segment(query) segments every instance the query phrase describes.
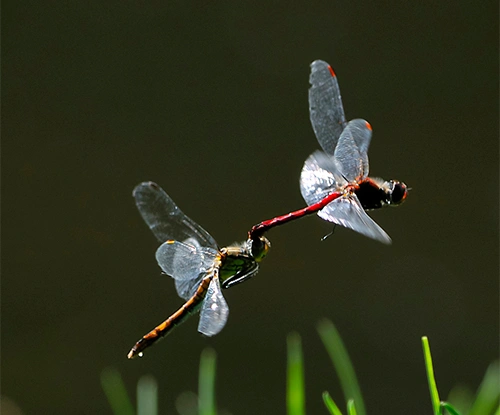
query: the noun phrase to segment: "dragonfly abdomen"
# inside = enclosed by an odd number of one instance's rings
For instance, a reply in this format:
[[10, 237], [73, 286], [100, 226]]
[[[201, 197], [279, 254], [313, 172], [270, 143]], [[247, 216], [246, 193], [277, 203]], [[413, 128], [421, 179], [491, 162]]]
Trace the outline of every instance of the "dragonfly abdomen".
[[310, 214], [316, 213], [332, 201], [343, 195], [342, 192], [333, 192], [321, 200], [313, 204], [299, 210], [261, 222], [258, 224], [253, 226], [249, 233], [249, 239], [255, 239], [261, 237], [265, 232], [274, 227], [281, 225]]
[[214, 275], [212, 274], [204, 278], [191, 298], [184, 303], [179, 309], [163, 322], [140, 339], [133, 347], [130, 351], [127, 356], [130, 359], [137, 357], [137, 356], [142, 357], [142, 351], [170, 333], [174, 328], [181, 324], [192, 314], [199, 310], [202, 302], [206, 295], [210, 283]]

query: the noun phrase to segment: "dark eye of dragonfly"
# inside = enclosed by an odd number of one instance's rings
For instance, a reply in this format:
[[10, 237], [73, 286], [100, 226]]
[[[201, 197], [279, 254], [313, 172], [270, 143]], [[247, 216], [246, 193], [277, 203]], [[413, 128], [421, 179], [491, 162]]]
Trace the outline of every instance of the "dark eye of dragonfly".
[[263, 235], [258, 238], [254, 239], [250, 239], [247, 241], [248, 245], [248, 249], [251, 255], [256, 262], [260, 262], [267, 254], [271, 246], [270, 241], [266, 238]]
[[404, 183], [397, 181], [390, 181], [391, 186], [390, 187], [390, 204], [395, 205], [401, 204], [406, 198], [408, 193], [408, 189], [406, 185]]

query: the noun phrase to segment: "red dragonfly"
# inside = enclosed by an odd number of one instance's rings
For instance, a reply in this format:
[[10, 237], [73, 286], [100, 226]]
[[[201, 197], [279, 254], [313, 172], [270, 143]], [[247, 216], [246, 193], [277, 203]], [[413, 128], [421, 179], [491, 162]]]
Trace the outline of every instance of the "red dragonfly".
[[368, 216], [365, 210], [377, 209], [386, 206], [400, 205], [407, 198], [408, 188], [404, 183], [395, 180], [385, 181], [381, 179], [368, 177], [369, 166], [367, 153], [373, 130], [367, 120], [357, 119], [347, 122], [345, 117], [337, 78], [331, 66], [319, 59], [311, 64], [309, 99], [310, 120], [317, 139], [323, 151], [317, 151], [310, 155], [305, 162], [301, 173], [300, 184], [301, 193], [308, 206], [302, 209], [264, 221], [254, 226], [249, 233], [250, 239], [256, 239], [271, 228], [316, 212], [323, 219], [356, 231], [381, 242], [389, 244], [391, 240], [387, 233]]

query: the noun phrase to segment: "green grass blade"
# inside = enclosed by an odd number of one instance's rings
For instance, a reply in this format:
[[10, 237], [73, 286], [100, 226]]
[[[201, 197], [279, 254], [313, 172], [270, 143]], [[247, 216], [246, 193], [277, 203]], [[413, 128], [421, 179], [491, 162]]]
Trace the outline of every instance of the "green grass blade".
[[347, 409], [348, 415], [357, 415], [356, 409], [355, 406], [354, 401], [352, 399], [347, 402]]
[[422, 344], [424, 355], [425, 364], [432, 404], [433, 410], [434, 415], [440, 415], [440, 400], [434, 375], [432, 360], [428, 339], [426, 336], [422, 336]]
[[207, 348], [202, 351], [200, 362], [199, 375], [199, 389], [198, 393], [199, 413], [201, 415], [216, 415], [215, 398], [215, 383], [216, 361], [216, 354], [214, 350], [210, 348]]
[[290, 333], [287, 338], [287, 415], [304, 415], [305, 413], [304, 369], [301, 342], [301, 337], [296, 333]]
[[342, 415], [342, 413], [327, 391], [324, 391], [322, 395], [323, 400], [326, 407], [329, 411], [331, 415]]
[[475, 400], [469, 413], [469, 415], [487, 415], [500, 412], [499, 408], [500, 390], [500, 369], [499, 362], [495, 361], [489, 366], [478, 390]]
[[346, 349], [340, 336], [334, 325], [329, 320], [325, 319], [319, 322], [317, 329], [338, 375], [346, 401], [353, 400], [356, 402], [356, 407], [359, 415], [365, 415], [366, 412], [360, 388], [353, 367]]
[[129, 398], [123, 381], [118, 371], [112, 368], [107, 368], [102, 371], [100, 376], [101, 386], [115, 415], [133, 415], [135, 414], [132, 403]]
[[158, 388], [157, 383], [154, 377], [146, 375], [140, 378], [137, 384], [137, 415], [158, 415]]
[[445, 410], [451, 415], [460, 415], [460, 413], [450, 404], [446, 402], [441, 402], [440, 405], [440, 414], [444, 415], [446, 414]]

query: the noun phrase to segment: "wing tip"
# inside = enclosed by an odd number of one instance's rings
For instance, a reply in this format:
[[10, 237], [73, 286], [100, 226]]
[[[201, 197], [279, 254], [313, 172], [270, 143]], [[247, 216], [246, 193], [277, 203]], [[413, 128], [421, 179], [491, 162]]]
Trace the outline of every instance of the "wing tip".
[[319, 60], [314, 60], [310, 65], [311, 67], [316, 66], [328, 66], [330, 65], [326, 62], [322, 60], [318, 59]]
[[385, 244], [386, 245], [392, 245], [392, 240], [388, 235], [384, 235], [387, 237], [381, 238], [376, 238], [376, 240], [380, 241], [380, 242]]
[[328, 65], [328, 69], [330, 73], [332, 76], [333, 77], [334, 77], [335, 79], [336, 75], [333, 69], [330, 65]]
[[142, 182], [135, 187], [132, 193], [133, 197], [136, 197], [137, 193], [142, 190], [146, 188], [151, 189], [155, 191], [157, 191], [161, 189], [159, 185], [152, 181], [145, 181], [143, 182]]
[[311, 72], [325, 68], [329, 71], [332, 77], [336, 78], [336, 74], [334, 70], [331, 65], [330, 65], [326, 62], [322, 60], [315, 60], [310, 64], [311, 70]]

